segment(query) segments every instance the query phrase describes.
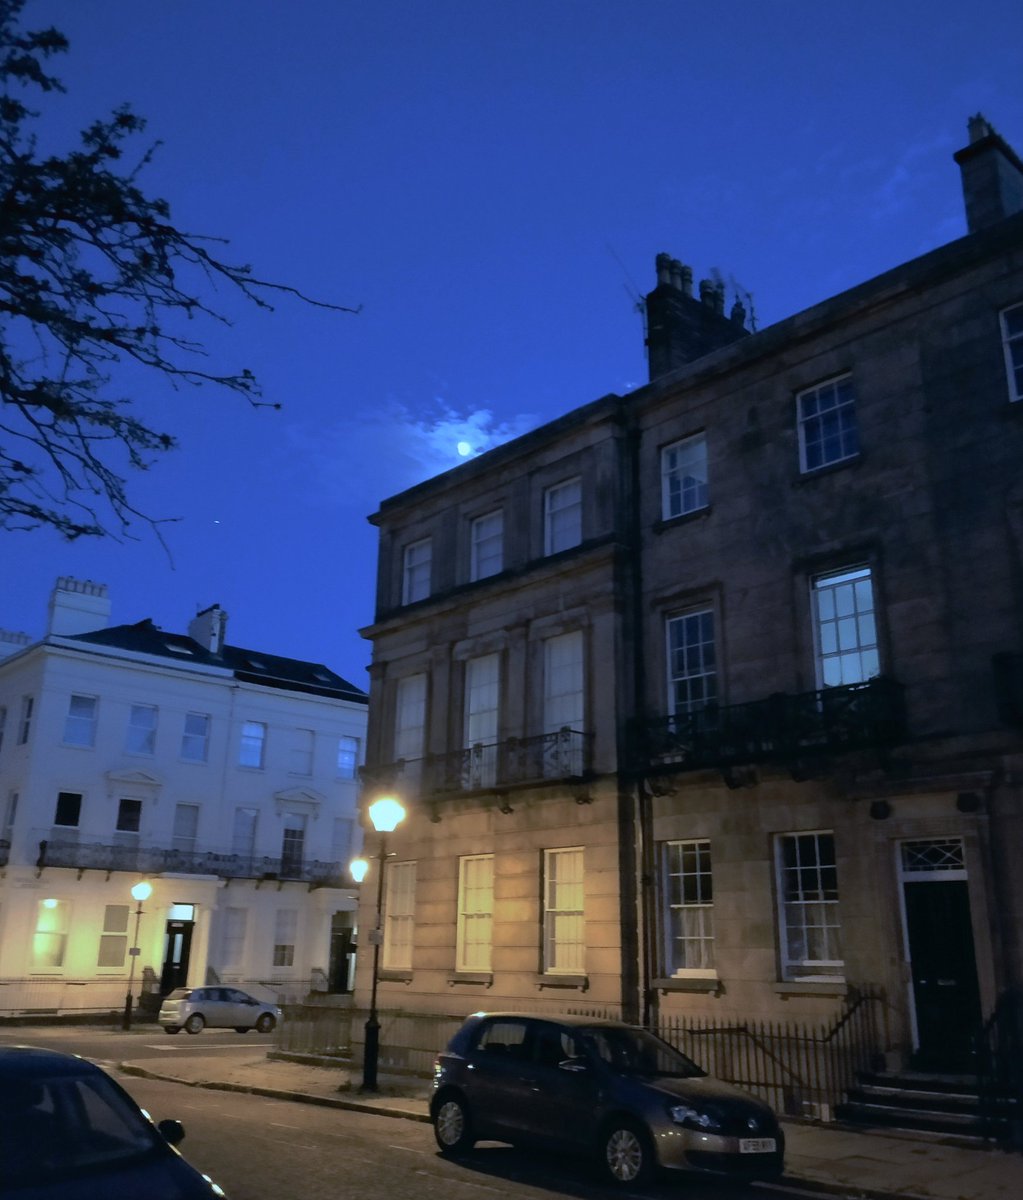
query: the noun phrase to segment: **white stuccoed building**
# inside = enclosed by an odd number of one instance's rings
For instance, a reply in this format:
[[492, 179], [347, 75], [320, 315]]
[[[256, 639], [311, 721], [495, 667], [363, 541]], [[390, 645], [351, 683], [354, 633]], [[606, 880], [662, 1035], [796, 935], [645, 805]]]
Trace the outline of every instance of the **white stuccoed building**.
[[362, 844], [357, 817], [358, 771], [364, 744], [368, 696], [324, 666], [232, 646], [226, 642], [227, 615], [217, 604], [196, 615], [185, 634], [163, 632], [149, 620], [110, 627], [111, 604], [104, 584], [60, 578], [51, 596], [47, 635], [34, 643], [23, 634], [0, 633], [0, 1014], [117, 1009], [124, 1001], [135, 936], [136, 905], [130, 888], [144, 878], [153, 888], [139, 921], [134, 990], [146, 1005], [177, 986], [216, 982], [262, 985], [283, 1000], [348, 991], [356, 902], [346, 865]]

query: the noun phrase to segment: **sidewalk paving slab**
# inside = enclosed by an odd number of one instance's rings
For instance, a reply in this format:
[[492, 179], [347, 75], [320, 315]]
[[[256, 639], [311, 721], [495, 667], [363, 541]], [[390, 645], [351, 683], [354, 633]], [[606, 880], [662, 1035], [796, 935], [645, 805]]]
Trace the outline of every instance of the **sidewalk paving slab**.
[[[992, 1148], [969, 1148], [898, 1131], [864, 1131], [812, 1123], [785, 1121], [786, 1147], [785, 1187], [870, 1200], [897, 1197], [901, 1200], [1023, 1200], [1023, 1156]], [[259, 1055], [241, 1062], [221, 1062], [197, 1051], [195, 1055], [175, 1055], [158, 1069], [136, 1062], [121, 1062], [118, 1068], [128, 1074], [212, 1088], [427, 1122], [431, 1081], [415, 1076], [380, 1074], [377, 1093], [360, 1093], [357, 1073], [347, 1061], [288, 1055]], [[767, 1195], [773, 1188], [763, 1185]]]

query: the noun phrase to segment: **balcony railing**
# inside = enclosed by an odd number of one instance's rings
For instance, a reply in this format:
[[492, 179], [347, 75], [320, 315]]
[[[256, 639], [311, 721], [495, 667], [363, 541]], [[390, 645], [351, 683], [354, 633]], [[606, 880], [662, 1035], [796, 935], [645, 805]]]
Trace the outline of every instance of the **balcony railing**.
[[770, 762], [792, 762], [817, 755], [888, 746], [905, 737], [903, 686], [893, 680], [877, 677], [863, 683], [828, 688], [801, 694], [775, 694], [754, 702], [729, 706], [709, 705], [701, 709], [652, 720], [639, 730], [636, 751], [639, 766], [669, 766], [685, 770]]
[[110, 844], [55, 837], [37, 831], [35, 842], [38, 853], [36, 868], [59, 867], [87, 870], [121, 871], [154, 875], [168, 873], [202, 874], [227, 879], [260, 879], [297, 881], [322, 886], [345, 886], [342, 863], [303, 859], [291, 854], [281, 857], [120, 844]]
[[371, 783], [385, 783], [412, 788], [421, 795], [430, 795], [500, 789], [548, 782], [571, 781], [586, 778], [592, 769], [592, 734], [565, 728], [555, 732], [526, 738], [512, 738], [489, 744], [481, 744], [440, 755], [366, 768], [363, 772], [364, 779]]

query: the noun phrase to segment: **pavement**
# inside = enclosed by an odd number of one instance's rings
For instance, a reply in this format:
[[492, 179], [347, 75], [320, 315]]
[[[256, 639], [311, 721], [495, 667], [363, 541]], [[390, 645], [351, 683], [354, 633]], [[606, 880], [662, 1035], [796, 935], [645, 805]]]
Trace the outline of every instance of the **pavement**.
[[[918, 1200], [1023, 1200], [1023, 1155], [985, 1147], [966, 1147], [904, 1131], [867, 1131], [817, 1123], [785, 1121], [786, 1157], [785, 1189], [875, 1200], [893, 1197]], [[379, 1075], [377, 1093], [360, 1092], [361, 1074], [347, 1062], [309, 1056], [253, 1053], [253, 1058], [238, 1062], [218, 1062], [215, 1056], [174, 1057], [157, 1071], [139, 1063], [123, 1062], [118, 1065], [123, 1073], [215, 1089], [249, 1093], [281, 1099], [427, 1122], [430, 1081], [416, 1076]], [[774, 1190], [771, 1185], [759, 1185], [767, 1192]]]

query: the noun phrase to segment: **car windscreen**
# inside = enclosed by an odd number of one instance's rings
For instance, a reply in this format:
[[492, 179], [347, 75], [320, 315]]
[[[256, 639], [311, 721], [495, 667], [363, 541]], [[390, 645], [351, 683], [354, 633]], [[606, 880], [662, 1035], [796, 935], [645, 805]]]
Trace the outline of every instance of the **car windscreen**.
[[3, 1183], [44, 1185], [47, 1181], [101, 1171], [105, 1165], [121, 1165], [161, 1153], [166, 1144], [131, 1099], [106, 1077], [100, 1074], [20, 1081], [17, 1089], [4, 1088], [5, 1095], [0, 1102], [0, 1158]]
[[578, 1030], [580, 1038], [589, 1051], [619, 1074], [626, 1075], [688, 1078], [699, 1077], [707, 1074], [697, 1064], [663, 1040], [640, 1028], [591, 1027]]

